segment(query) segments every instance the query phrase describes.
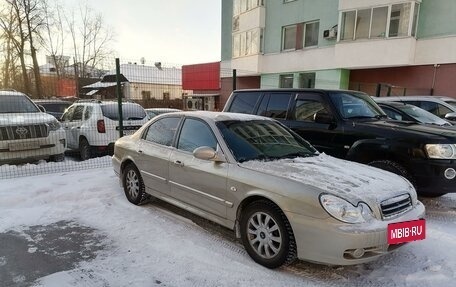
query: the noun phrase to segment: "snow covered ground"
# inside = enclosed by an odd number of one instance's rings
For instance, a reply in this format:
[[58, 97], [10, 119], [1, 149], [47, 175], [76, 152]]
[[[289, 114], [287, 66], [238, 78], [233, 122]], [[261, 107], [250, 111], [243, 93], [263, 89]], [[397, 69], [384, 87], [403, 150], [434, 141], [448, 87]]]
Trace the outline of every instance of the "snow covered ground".
[[[22, 257], [15, 259], [0, 250], [0, 285], [10, 282], [8, 286], [217, 286], [444, 286], [455, 286], [456, 274], [456, 194], [447, 195], [437, 199], [422, 199], [427, 209], [427, 240], [409, 244], [375, 262], [356, 266], [340, 267], [330, 267], [301, 262], [276, 270], [269, 270], [253, 262], [231, 233], [223, 228], [159, 202], [137, 207], [127, 201], [109, 164], [109, 156], [91, 160], [90, 166], [109, 166], [89, 170], [82, 162], [80, 168], [71, 167], [72, 171], [66, 171], [68, 163], [41, 163], [37, 166], [51, 165], [56, 173], [6, 179], [0, 180], [0, 236], [0, 246], [5, 235], [24, 236], [27, 245], [17, 247]], [[6, 274], [1, 269], [17, 265], [27, 255], [56, 255], [65, 258], [69, 251], [53, 249], [45, 246], [43, 231], [52, 228], [68, 228], [67, 232], [52, 240], [76, 240], [82, 236], [80, 256], [71, 257], [76, 264], [56, 272], [49, 271], [42, 265], [31, 266], [33, 272]], [[8, 167], [0, 172], [21, 172], [25, 174], [39, 174], [40, 167], [30, 165], [22, 168]], [[38, 278], [31, 276], [34, 271]]]

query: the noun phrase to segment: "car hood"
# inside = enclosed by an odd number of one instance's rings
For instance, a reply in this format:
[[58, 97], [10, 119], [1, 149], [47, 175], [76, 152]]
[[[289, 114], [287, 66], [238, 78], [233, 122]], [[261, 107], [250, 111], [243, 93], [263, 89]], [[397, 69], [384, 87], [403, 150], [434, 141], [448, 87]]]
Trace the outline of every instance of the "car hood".
[[324, 192], [340, 196], [349, 200], [355, 201], [360, 200], [378, 203], [384, 200], [407, 192], [412, 194], [412, 198], [416, 196], [414, 189], [408, 181], [401, 177], [395, 174], [369, 166], [332, 157], [325, 154], [311, 157], [290, 159], [284, 159], [272, 161], [250, 161], [239, 164], [243, 167], [264, 173], [289, 179], [308, 185], [312, 186]]
[[392, 129], [398, 132], [406, 133], [414, 137], [426, 137], [432, 136], [438, 138], [444, 137], [448, 139], [456, 139], [456, 130], [440, 127], [441, 126], [418, 124], [409, 122], [390, 120], [377, 120], [373, 121], [362, 121], [354, 122], [354, 126], [363, 127], [370, 129], [380, 128], [385, 129]]
[[6, 113], [0, 114], [0, 126], [16, 126], [21, 125], [42, 124], [57, 120], [53, 116], [42, 112], [38, 112], [36, 113]]

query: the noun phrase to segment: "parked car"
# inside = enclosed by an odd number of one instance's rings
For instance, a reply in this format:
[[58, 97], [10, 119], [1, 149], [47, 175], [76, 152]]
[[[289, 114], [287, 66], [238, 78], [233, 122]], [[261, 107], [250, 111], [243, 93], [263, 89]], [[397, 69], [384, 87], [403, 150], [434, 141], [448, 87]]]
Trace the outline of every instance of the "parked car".
[[402, 102], [409, 104], [414, 105], [432, 113], [433, 114], [441, 118], [449, 121], [456, 125], [456, 99], [448, 97], [432, 96], [405, 96], [403, 97], [380, 97], [376, 98], [376, 101], [379, 102], [387, 101]]
[[343, 265], [368, 262], [399, 247], [395, 244], [389, 245], [387, 229], [396, 223], [410, 221], [417, 225], [424, 216], [424, 207], [417, 199], [415, 190], [410, 182], [392, 173], [318, 153], [308, 142], [278, 122], [268, 118], [241, 114], [200, 111], [165, 114], [156, 117], [131, 136], [124, 137], [116, 141], [114, 155], [112, 159], [114, 171], [120, 177], [127, 199], [134, 204], [140, 204], [152, 196], [163, 200], [236, 231], [237, 238], [241, 238], [245, 248], [254, 261], [269, 268], [275, 268], [291, 262], [297, 258], [321, 263]]
[[[114, 143], [119, 137], [119, 111], [117, 102], [105, 102], [97, 100], [82, 100], [76, 102], [68, 108], [62, 117], [62, 126], [64, 127], [68, 141], [68, 148], [79, 151], [82, 160], [86, 160], [96, 155], [103, 154], [112, 154]], [[137, 130], [145, 123], [149, 120], [144, 109], [138, 104], [125, 101], [122, 105], [123, 131], [125, 136], [131, 134]]]
[[440, 196], [447, 193], [456, 192], [455, 186], [456, 180], [456, 132], [435, 127], [397, 121], [388, 119], [386, 115], [370, 96], [363, 93], [352, 91], [313, 89], [280, 89], [266, 90], [241, 90], [233, 92], [224, 108], [224, 112], [236, 112], [262, 115], [278, 119], [287, 126], [307, 140], [320, 151], [336, 157], [367, 164], [401, 175], [411, 181], [415, 186], [419, 194], [425, 196]]
[[57, 119], [60, 120], [60, 119], [67, 108], [72, 105], [72, 101], [56, 100], [34, 100], [35, 104], [44, 107], [45, 111], [49, 114], [53, 116]]
[[160, 114], [172, 112], [174, 112], [183, 111], [179, 109], [169, 108], [147, 108], [145, 110], [150, 119], [151, 119], [156, 116]]
[[[378, 104], [382, 109], [390, 118], [402, 121], [408, 121], [423, 124], [429, 124], [444, 127], [452, 127], [453, 125], [449, 122], [431, 113], [416, 106], [408, 104], [401, 102], [380, 102], [376, 104]], [[373, 99], [376, 100], [376, 98]]]
[[0, 91], [0, 164], [22, 162], [29, 162], [44, 159], [55, 161], [63, 161], [66, 142], [65, 134], [60, 124], [54, 117], [43, 112], [24, 94], [19, 92], [6, 90], [8, 91]]

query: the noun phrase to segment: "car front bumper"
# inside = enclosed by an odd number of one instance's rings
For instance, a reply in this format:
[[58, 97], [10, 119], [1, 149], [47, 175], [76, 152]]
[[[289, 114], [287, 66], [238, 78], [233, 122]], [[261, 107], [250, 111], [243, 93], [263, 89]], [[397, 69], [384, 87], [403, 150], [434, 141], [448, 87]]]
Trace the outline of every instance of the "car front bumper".
[[[371, 261], [394, 250], [404, 244], [392, 245], [388, 245], [387, 240], [387, 230], [388, 224], [393, 223], [415, 220], [424, 218], [425, 209], [423, 204], [418, 201], [417, 205], [412, 209], [402, 215], [391, 220], [386, 221], [374, 220], [374, 222], [358, 224], [348, 224], [340, 222], [332, 218], [322, 220], [300, 215], [295, 213], [285, 212], [292, 226], [297, 246], [298, 258], [303, 260], [322, 264], [333, 265], [350, 265], [363, 263]], [[359, 258], [354, 258], [351, 254], [358, 249], [363, 249], [364, 255]]]
[[452, 169], [456, 170], [456, 160], [433, 160], [429, 159], [427, 160], [419, 160], [413, 161], [409, 169], [414, 178], [416, 182], [415, 183], [417, 187], [417, 194], [433, 194], [437, 195], [440, 194], [456, 192], [456, 178], [452, 179], [445, 178], [445, 171], [448, 169]]
[[54, 131], [50, 131], [47, 137], [18, 140], [12, 140], [0, 141], [0, 164], [8, 164], [12, 163], [43, 159], [47, 159], [52, 156], [62, 154], [64, 153], [66, 146], [66, 139], [65, 132], [61, 129]]

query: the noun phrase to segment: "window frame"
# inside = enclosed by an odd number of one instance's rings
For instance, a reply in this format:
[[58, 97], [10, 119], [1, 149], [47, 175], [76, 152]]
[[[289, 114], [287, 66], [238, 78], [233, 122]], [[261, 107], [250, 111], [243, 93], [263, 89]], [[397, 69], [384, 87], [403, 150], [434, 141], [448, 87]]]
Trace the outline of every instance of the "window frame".
[[[412, 37], [416, 38], [418, 29], [419, 15], [419, 11], [421, 10], [421, 3], [414, 1], [404, 1], [404, 2], [379, 5], [368, 7], [362, 7], [353, 9], [349, 9], [345, 10], [339, 12], [338, 34], [337, 39], [338, 42], [362, 40], [383, 39]], [[390, 27], [392, 7], [395, 5], [405, 5], [410, 4], [410, 12], [408, 16], [408, 22], [407, 33], [406, 35], [390, 36]], [[372, 25], [373, 19], [374, 9], [382, 8], [387, 6], [387, 13], [385, 33], [385, 37], [372, 37]], [[368, 34], [369, 34], [368, 38], [357, 38], [356, 35], [358, 23], [357, 22], [358, 15], [358, 11], [365, 10], [369, 9], [370, 11], [369, 29]], [[355, 12], [353, 27], [353, 37], [349, 38], [342, 39], [342, 35], [344, 30], [342, 18], [343, 14], [349, 12]], [[416, 9], [418, 12], [415, 12]]]
[[[281, 51], [295, 51], [297, 46], [297, 40], [298, 26], [297, 24], [293, 24], [291, 25], [283, 26], [282, 29], [282, 36]], [[295, 29], [294, 36], [294, 43], [293, 48], [287, 48], [286, 50], [285, 45], [286, 40], [285, 37], [286, 35], [285, 30], [289, 28], [293, 28]]]
[[[320, 31], [320, 20], [313, 20], [315, 21], [311, 21], [303, 23], [303, 44], [302, 44], [304, 49], [311, 48], [313, 48], [318, 47], [319, 43]], [[317, 43], [314, 45], [306, 46], [306, 29], [307, 25], [315, 24], [317, 23], [318, 25], [318, 30], [316, 34]]]
[[[141, 136], [141, 140], [147, 143], [152, 144], [158, 145], [164, 147], [174, 147], [176, 143], [176, 136], [179, 132], [180, 128], [182, 124], [182, 117], [180, 116], [167, 116], [169, 117], [164, 117], [154, 121], [148, 125], [146, 129], [144, 131]], [[177, 125], [176, 126], [176, 131], [175, 131], [172, 139], [170, 145], [161, 144], [161, 143], [154, 141], [148, 140], [147, 137], [151, 127], [155, 124], [161, 121], [168, 119], [177, 119], [178, 121]]]

